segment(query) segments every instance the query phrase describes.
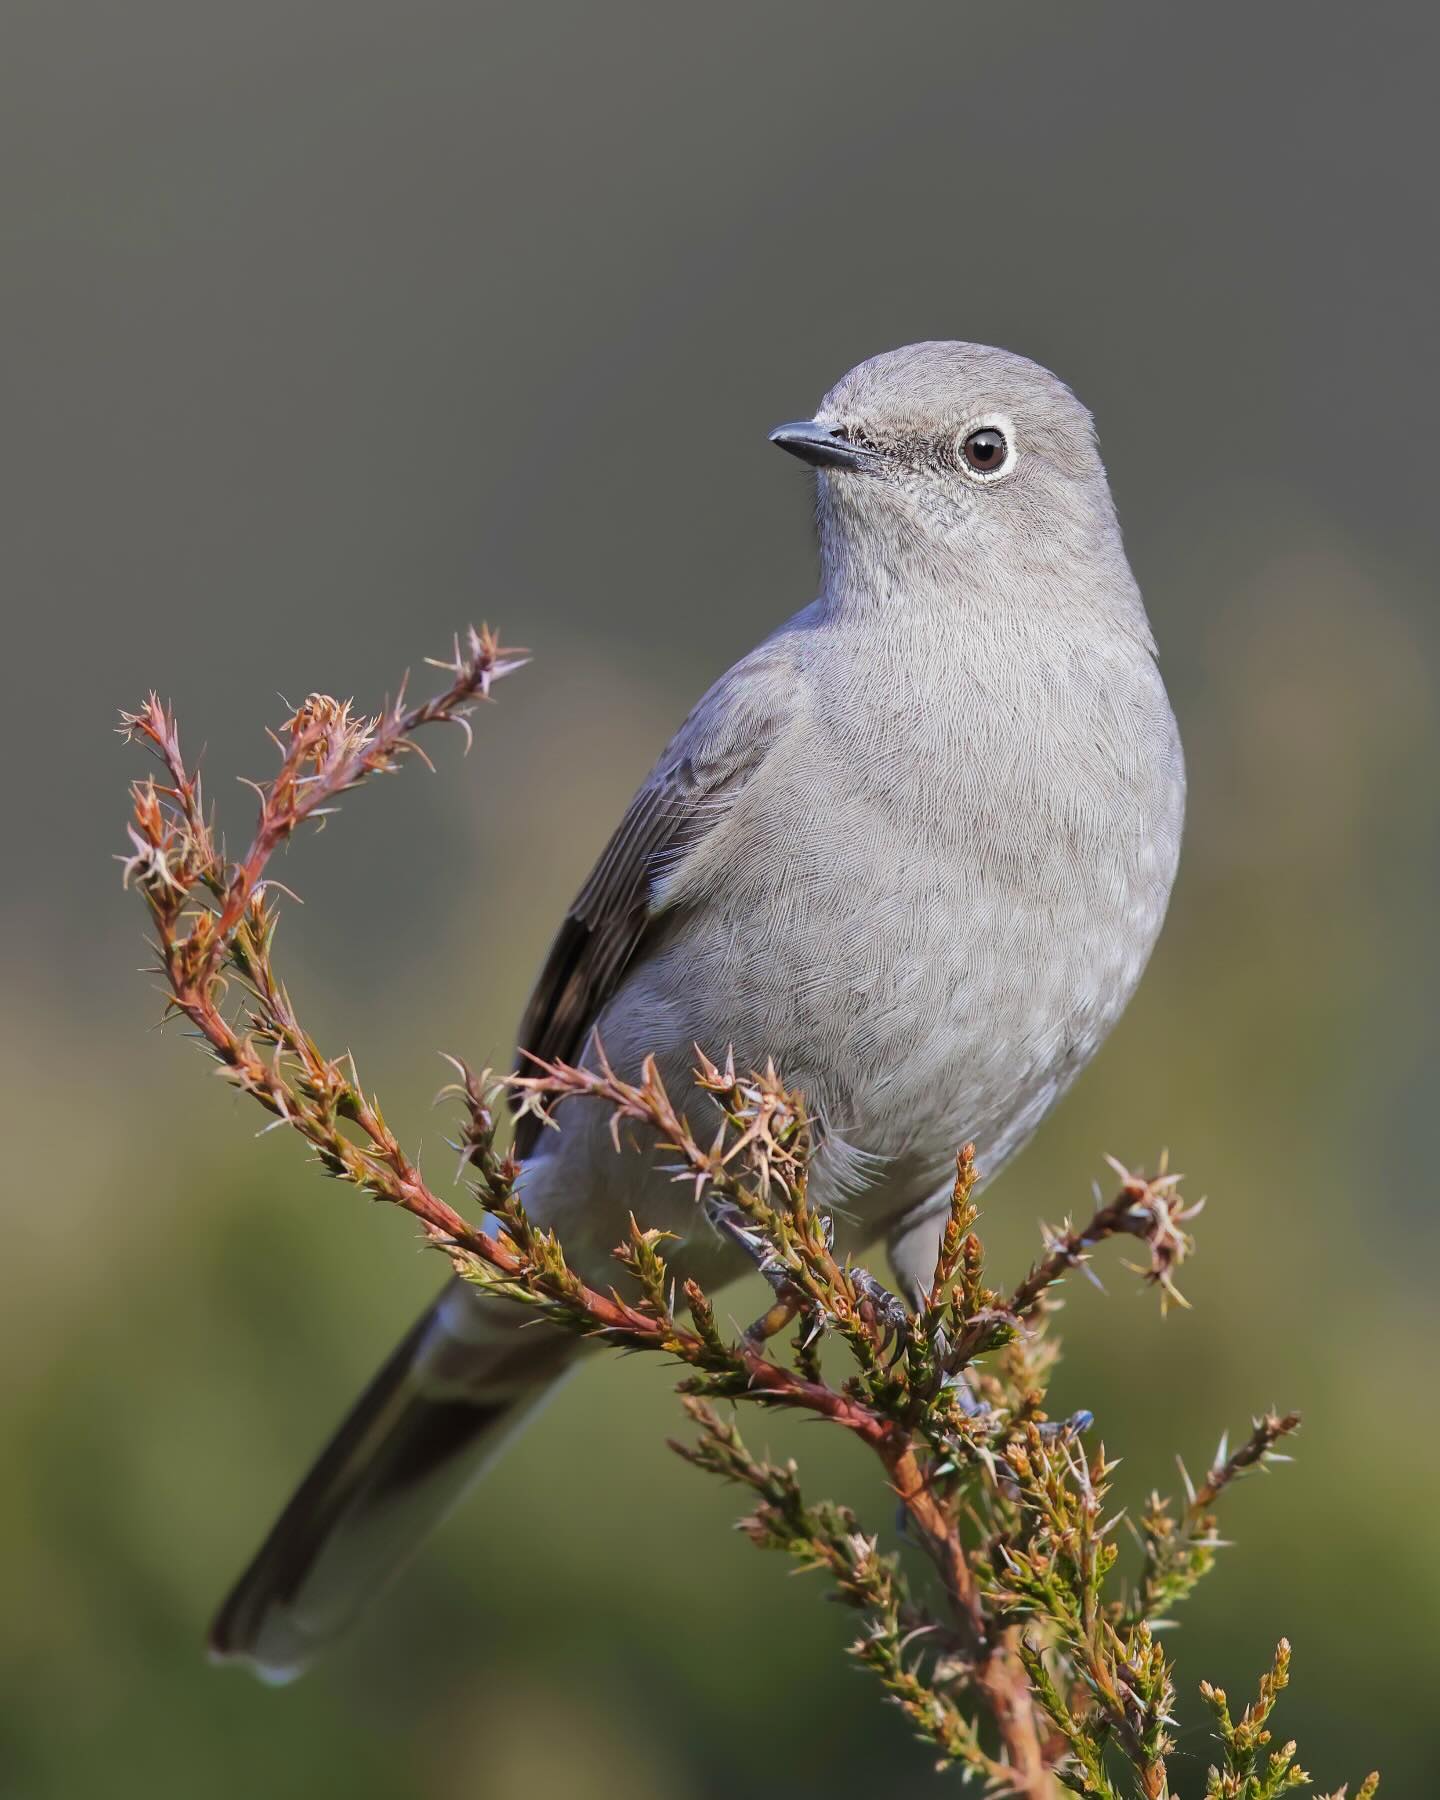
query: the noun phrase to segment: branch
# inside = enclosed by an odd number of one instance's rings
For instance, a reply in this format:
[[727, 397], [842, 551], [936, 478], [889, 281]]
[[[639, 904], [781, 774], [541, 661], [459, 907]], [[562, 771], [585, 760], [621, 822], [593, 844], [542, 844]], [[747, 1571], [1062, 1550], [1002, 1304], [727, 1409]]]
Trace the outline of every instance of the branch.
[[1299, 1413], [1281, 1415], [1271, 1412], [1254, 1421], [1250, 1435], [1234, 1453], [1228, 1451], [1228, 1437], [1222, 1437], [1212, 1467], [1197, 1489], [1181, 1461], [1177, 1460], [1186, 1491], [1186, 1503], [1177, 1522], [1172, 1513], [1172, 1502], [1153, 1492], [1133, 1534], [1142, 1547], [1144, 1562], [1139, 1587], [1132, 1604], [1117, 1610], [1117, 1624], [1123, 1631], [1144, 1620], [1153, 1623], [1165, 1619], [1212, 1568], [1216, 1552], [1224, 1546], [1212, 1508], [1223, 1492], [1248, 1472], [1291, 1460], [1275, 1446], [1300, 1428]]
[[1074, 1268], [1084, 1266], [1099, 1243], [1118, 1234], [1139, 1238], [1150, 1250], [1149, 1266], [1134, 1270], [1161, 1288], [1163, 1299], [1189, 1306], [1172, 1282], [1174, 1272], [1193, 1249], [1193, 1241], [1180, 1227], [1200, 1213], [1206, 1203], [1203, 1199], [1187, 1207], [1179, 1199], [1178, 1186], [1183, 1177], [1167, 1172], [1163, 1157], [1159, 1173], [1152, 1178], [1130, 1171], [1113, 1158], [1107, 1158], [1123, 1184], [1109, 1204], [1100, 1204], [1097, 1188], [1097, 1210], [1083, 1230], [1076, 1230], [1068, 1221], [1058, 1230], [1046, 1230], [1046, 1252], [1015, 1290], [1008, 1309], [1020, 1320], [1032, 1318], [1043, 1305], [1050, 1289]]
[[[665, 1236], [632, 1219], [614, 1254], [625, 1289], [594, 1287], [571, 1268], [556, 1234], [530, 1220], [516, 1191], [519, 1163], [496, 1143], [506, 1085], [454, 1058], [459, 1176], [493, 1229], [476, 1225], [429, 1186], [361, 1084], [352, 1058], [326, 1054], [306, 1030], [272, 961], [280, 885], [268, 872], [274, 856], [307, 820], [322, 824], [348, 790], [397, 767], [429, 724], [460, 725], [523, 660], [484, 629], [456, 642], [444, 691], [414, 708], [399, 698], [368, 718], [347, 702], [312, 694], [274, 735], [281, 766], [255, 789], [259, 814], [245, 855], [226, 860], [170, 709], [153, 696], [121, 726], [160, 757], [166, 778], [135, 783], [124, 877], [146, 900], [168, 998], [231, 1082], [306, 1142], [325, 1173], [409, 1213], [460, 1274], [483, 1292], [536, 1310], [562, 1329], [678, 1359], [698, 1443], [676, 1449], [703, 1471], [750, 1487], [758, 1502], [741, 1527], [752, 1540], [827, 1573], [840, 1599], [862, 1612], [863, 1633], [853, 1649], [940, 1757], [999, 1794], [1051, 1800], [1059, 1787], [1100, 1800], [1165, 1798], [1174, 1676], [1151, 1627], [1190, 1593], [1218, 1549], [1212, 1506], [1235, 1480], [1276, 1460], [1296, 1415], [1266, 1415], [1233, 1455], [1225, 1447], [1178, 1517], [1154, 1496], [1138, 1530], [1146, 1561], [1134, 1599], [1107, 1599], [1121, 1514], [1104, 1515], [1113, 1462], [1080, 1446], [1088, 1415], [1055, 1425], [1043, 1409], [1055, 1347], [1044, 1338], [1056, 1285], [1110, 1236], [1136, 1237], [1150, 1252], [1139, 1272], [1175, 1301], [1174, 1273], [1192, 1247], [1176, 1175], [1135, 1175], [1117, 1163], [1120, 1191], [1083, 1226], [1046, 1230], [1043, 1256], [1010, 1293], [987, 1286], [973, 1194], [978, 1177], [974, 1145], [963, 1147], [931, 1287], [918, 1311], [908, 1312], [868, 1271], [835, 1254], [831, 1222], [809, 1196], [813, 1132], [804, 1100], [772, 1065], [748, 1074], [697, 1051], [692, 1091], [676, 1101], [650, 1058], [630, 1081], [594, 1046], [592, 1068], [543, 1061], [507, 1086], [548, 1125], [570, 1101], [607, 1106], [617, 1153], [632, 1136], [689, 1189], [711, 1224], [748, 1252], [776, 1295], [764, 1319], [734, 1342], [720, 1332], [712, 1299], [690, 1279], [677, 1288], [664, 1257]], [[710, 1403], [719, 1399], [799, 1410], [844, 1428], [872, 1450], [931, 1569], [935, 1604], [917, 1596], [849, 1509], [803, 1499], [795, 1466], [758, 1462]], [[1289, 1662], [1262, 1681], [1261, 1701], [1234, 1725], [1217, 1690], [1207, 1690], [1227, 1759], [1209, 1791], [1223, 1800], [1270, 1800], [1300, 1780], [1290, 1756], [1255, 1762]], [[846, 1353], [848, 1373], [828, 1379], [818, 1348], [826, 1337]], [[794, 1320], [790, 1359], [773, 1341]], [[996, 1356], [971, 1393], [978, 1358]]]

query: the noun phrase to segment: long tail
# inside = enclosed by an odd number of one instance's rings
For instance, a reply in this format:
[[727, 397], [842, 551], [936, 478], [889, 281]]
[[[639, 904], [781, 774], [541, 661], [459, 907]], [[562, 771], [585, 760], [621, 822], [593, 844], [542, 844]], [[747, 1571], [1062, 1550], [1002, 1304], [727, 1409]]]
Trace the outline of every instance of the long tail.
[[457, 1279], [417, 1323], [366, 1389], [285, 1509], [216, 1616], [209, 1638], [212, 1657], [247, 1659], [262, 1679], [280, 1683], [301, 1674], [318, 1651], [344, 1632], [483, 1472], [508, 1436], [556, 1384], [574, 1357], [578, 1342], [501, 1301], [486, 1301]]

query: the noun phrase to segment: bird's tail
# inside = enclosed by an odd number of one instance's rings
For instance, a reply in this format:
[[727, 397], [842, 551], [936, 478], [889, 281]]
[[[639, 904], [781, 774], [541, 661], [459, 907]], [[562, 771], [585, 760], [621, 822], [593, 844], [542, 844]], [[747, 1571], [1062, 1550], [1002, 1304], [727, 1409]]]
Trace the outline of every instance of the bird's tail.
[[285, 1509], [216, 1616], [208, 1641], [215, 1659], [244, 1659], [267, 1681], [284, 1682], [301, 1673], [328, 1642], [341, 1635], [486, 1468], [508, 1435], [552, 1389], [573, 1360], [578, 1342], [507, 1302], [485, 1299], [457, 1279], [418, 1322], [364, 1392]]

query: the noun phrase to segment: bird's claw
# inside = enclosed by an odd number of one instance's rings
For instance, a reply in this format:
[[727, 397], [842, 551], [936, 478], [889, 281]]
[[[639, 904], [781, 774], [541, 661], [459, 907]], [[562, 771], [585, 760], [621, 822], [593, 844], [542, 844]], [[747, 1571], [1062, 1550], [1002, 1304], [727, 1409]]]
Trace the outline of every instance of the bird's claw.
[[861, 1265], [852, 1265], [849, 1273], [860, 1303], [860, 1310], [880, 1331], [883, 1343], [894, 1343], [894, 1361], [898, 1359], [909, 1343], [913, 1323], [912, 1316], [901, 1300]]
[[1049, 1442], [1069, 1441], [1087, 1431], [1094, 1423], [1094, 1414], [1086, 1409], [1080, 1409], [1066, 1419], [1041, 1423], [1038, 1428], [1042, 1440]]
[[735, 1206], [725, 1200], [710, 1200], [705, 1210], [712, 1227], [741, 1250], [765, 1278], [777, 1295], [783, 1297], [791, 1291], [789, 1280], [765, 1239]]
[[774, 1303], [746, 1329], [744, 1336], [749, 1343], [758, 1348], [776, 1335], [799, 1314], [804, 1314], [807, 1330], [803, 1346], [808, 1348], [825, 1328], [825, 1319], [819, 1308], [808, 1308], [768, 1244], [736, 1207], [724, 1200], [710, 1200], [705, 1209], [713, 1229], [740, 1248], [768, 1283], [776, 1296]]

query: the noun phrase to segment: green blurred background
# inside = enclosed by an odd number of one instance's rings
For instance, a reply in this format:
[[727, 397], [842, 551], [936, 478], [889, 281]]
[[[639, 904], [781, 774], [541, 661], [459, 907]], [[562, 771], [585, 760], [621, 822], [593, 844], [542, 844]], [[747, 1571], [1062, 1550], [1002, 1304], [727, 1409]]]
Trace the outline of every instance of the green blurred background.
[[[1435, 1230], [1430, 1140], [1436, 1078], [1436, 435], [1433, 12], [1411, 6], [536, 5], [10, 0], [0, 81], [5, 313], [7, 837], [2, 1027], [8, 1209], [0, 1261], [0, 1794], [55, 1796], [675, 1796], [928, 1793], [930, 1760], [839, 1653], [852, 1622], [727, 1530], [737, 1505], [662, 1448], [677, 1415], [664, 1372], [633, 1361], [587, 1368], [339, 1656], [280, 1694], [201, 1661], [206, 1616], [332, 1422], [439, 1276], [405, 1224], [317, 1181], [156, 1017], [140, 963], [141, 907], [117, 888], [128, 754], [110, 729], [150, 683], [174, 699], [237, 834], [280, 689], [379, 696], [400, 670], [482, 615], [537, 653], [481, 722], [476, 754], [354, 797], [334, 830], [290, 855], [285, 967], [323, 1037], [352, 1046], [402, 1132], [442, 1172], [439, 1047], [500, 1060], [548, 934], [651, 756], [711, 677], [814, 591], [807, 476], [764, 442], [859, 357], [920, 336], [966, 336], [1019, 348], [1063, 372], [1093, 407], [1189, 749], [1193, 815], [1171, 922], [1141, 994], [1104, 1056], [986, 1205], [996, 1257], [1018, 1272], [1039, 1219], [1083, 1205], [1104, 1151], [1144, 1161], [1164, 1143], [1210, 1201], [1187, 1312], [1165, 1320], [1108, 1257], [1108, 1297], [1074, 1291], [1059, 1401], [1097, 1410], [1131, 1503], [1271, 1401], [1306, 1411], [1297, 1466], [1234, 1496], [1230, 1549], [1176, 1638], [1187, 1727], [1175, 1771], [1195, 1796], [1208, 1752], [1193, 1689], [1203, 1673], [1243, 1690], [1282, 1630], [1296, 1641], [1296, 1688], [1282, 1720], [1328, 1782], [1384, 1764], [1392, 1796], [1435, 1792]], [[751, 1432], [888, 1527], [888, 1503], [844, 1443], [761, 1419]]]

